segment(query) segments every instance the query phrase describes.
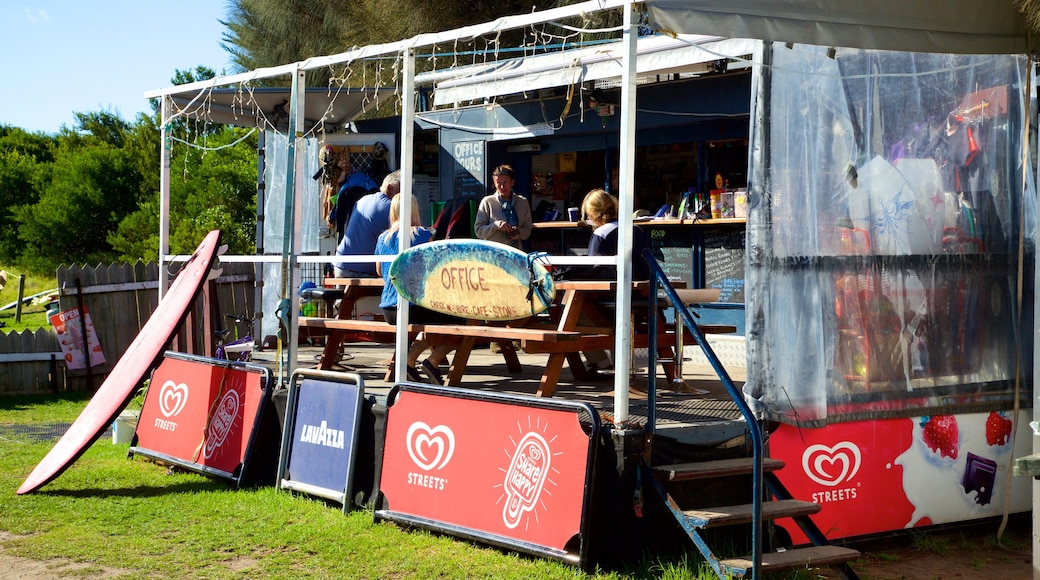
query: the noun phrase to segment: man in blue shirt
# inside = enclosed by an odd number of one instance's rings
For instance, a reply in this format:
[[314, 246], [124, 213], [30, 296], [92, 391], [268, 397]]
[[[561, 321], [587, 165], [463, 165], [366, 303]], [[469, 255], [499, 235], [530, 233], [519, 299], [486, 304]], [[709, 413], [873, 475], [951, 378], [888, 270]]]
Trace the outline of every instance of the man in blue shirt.
[[[373, 255], [379, 235], [389, 227], [391, 199], [400, 192], [400, 170], [387, 174], [381, 186], [380, 191], [363, 196], [353, 209], [343, 237], [337, 247], [336, 255]], [[340, 262], [335, 264], [336, 277], [377, 277], [375, 262]]]

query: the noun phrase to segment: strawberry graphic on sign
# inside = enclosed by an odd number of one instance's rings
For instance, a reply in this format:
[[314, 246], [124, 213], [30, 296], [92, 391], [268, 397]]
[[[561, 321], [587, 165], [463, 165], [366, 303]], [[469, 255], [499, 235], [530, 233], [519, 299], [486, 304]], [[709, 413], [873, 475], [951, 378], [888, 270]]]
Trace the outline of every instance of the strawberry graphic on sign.
[[987, 443], [991, 446], [1005, 445], [1009, 441], [1012, 430], [1012, 421], [1006, 418], [1002, 414], [995, 412], [991, 412], [987, 418], [985, 426], [986, 437]]
[[942, 416], [922, 417], [922, 437], [925, 444], [934, 452], [941, 456], [956, 459], [958, 455], [959, 441], [959, 430], [956, 418], [951, 415], [940, 415]]

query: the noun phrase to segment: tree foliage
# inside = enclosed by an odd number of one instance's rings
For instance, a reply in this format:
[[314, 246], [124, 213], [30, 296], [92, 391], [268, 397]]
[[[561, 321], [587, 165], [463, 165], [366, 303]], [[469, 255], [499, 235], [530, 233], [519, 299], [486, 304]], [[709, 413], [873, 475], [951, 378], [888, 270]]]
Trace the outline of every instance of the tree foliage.
[[[13, 127], [0, 127], [0, 260], [42, 274], [62, 264], [154, 260], [158, 257], [160, 150], [158, 114], [140, 114], [132, 124], [107, 111], [75, 113], [76, 125], [62, 128], [56, 135], [29, 132]], [[244, 129], [183, 123], [171, 126], [170, 131], [181, 136], [172, 152], [171, 193], [172, 252], [190, 252], [210, 229], [221, 228], [233, 252], [252, 253], [254, 245], [255, 215], [256, 138], [246, 139], [234, 147], [216, 150], [243, 137]], [[213, 70], [201, 66], [191, 71], [178, 71], [174, 81], [193, 82], [214, 76]]]
[[61, 263], [80, 263], [112, 260], [117, 257], [106, 241], [107, 233], [116, 228], [123, 217], [136, 206], [137, 194], [140, 188], [140, 176], [134, 169], [124, 150], [103, 142], [90, 142], [72, 148], [58, 157], [53, 165], [50, 178], [36, 203], [19, 206], [14, 211], [15, 219], [19, 222], [18, 235], [23, 244], [22, 256], [33, 264], [52, 268]]
[[[141, 114], [129, 123], [110, 111], [75, 112], [75, 124], [51, 135], [0, 125], [0, 260], [42, 273], [64, 263], [97, 263], [115, 260], [156, 259], [158, 254], [160, 155], [166, 146], [171, 153], [170, 252], [189, 253], [210, 229], [221, 228], [232, 253], [252, 253], [255, 241], [256, 137], [242, 128], [208, 125], [177, 119], [166, 126], [171, 139], [166, 145], [160, 143], [158, 100], [154, 100], [151, 114]], [[459, 0], [443, 3], [415, 0], [230, 0], [222, 45], [230, 53], [237, 72], [300, 61], [307, 58], [341, 52], [356, 46], [384, 43], [487, 21], [495, 18], [573, 3], [580, 0], [558, 0], [532, 4], [514, 0]], [[522, 43], [526, 31], [514, 31], [498, 37], [468, 41], [475, 50]], [[202, 66], [174, 73], [172, 84], [190, 83], [215, 77], [214, 70]], [[343, 71], [308, 71], [308, 84], [321, 87]], [[361, 63], [363, 74], [381, 70], [381, 63]], [[434, 59], [423, 59], [421, 66], [432, 66]], [[393, 67], [386, 67], [382, 74], [394, 73]]]
[[17, 128], [0, 126], [0, 257], [11, 257], [21, 253], [18, 235], [18, 222], [14, 213], [20, 206], [35, 204], [40, 196], [40, 191], [54, 156], [53, 150], [55, 146], [53, 140], [42, 134], [31, 134]]
[[[311, 57], [341, 53], [353, 47], [392, 42], [412, 37], [419, 34], [453, 29], [488, 21], [502, 16], [521, 14], [535, 10], [576, 3], [581, 0], [530, 2], [518, 0], [459, 0], [452, 2], [430, 2], [426, 0], [230, 0], [228, 20], [222, 22], [228, 29], [221, 43], [232, 56], [232, 62], [241, 71], [302, 61]], [[308, 85], [323, 86], [329, 82], [330, 71], [308, 70]], [[524, 32], [516, 31], [504, 36], [519, 38]]]
[[247, 132], [241, 128], [227, 128], [206, 140], [207, 148], [221, 148], [213, 151], [183, 146], [175, 152], [176, 164], [171, 170], [171, 215], [180, 216], [176, 230], [171, 233], [171, 250], [180, 253], [192, 251], [209, 230], [222, 229], [222, 242], [228, 244], [231, 252], [251, 254], [255, 251], [256, 185], [256, 135], [252, 135], [242, 143], [228, 146]]

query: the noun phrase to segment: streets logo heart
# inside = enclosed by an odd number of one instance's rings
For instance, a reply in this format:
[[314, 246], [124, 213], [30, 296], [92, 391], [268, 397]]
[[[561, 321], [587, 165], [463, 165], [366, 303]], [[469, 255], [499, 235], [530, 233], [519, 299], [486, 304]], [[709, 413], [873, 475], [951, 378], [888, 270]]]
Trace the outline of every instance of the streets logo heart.
[[408, 453], [414, 463], [420, 468], [426, 471], [443, 468], [453, 456], [455, 444], [454, 432], [446, 426], [442, 425], [432, 428], [423, 422], [415, 422], [408, 429], [406, 441]]
[[809, 446], [802, 455], [802, 466], [805, 473], [809, 478], [818, 484], [833, 487], [854, 477], [861, 467], [861, 457], [859, 448], [847, 440], [830, 447], [820, 444]]
[[186, 405], [188, 397], [188, 388], [186, 384], [176, 384], [171, 380], [167, 380], [160, 389], [159, 398], [159, 405], [160, 411], [166, 418], [170, 418], [180, 413]]

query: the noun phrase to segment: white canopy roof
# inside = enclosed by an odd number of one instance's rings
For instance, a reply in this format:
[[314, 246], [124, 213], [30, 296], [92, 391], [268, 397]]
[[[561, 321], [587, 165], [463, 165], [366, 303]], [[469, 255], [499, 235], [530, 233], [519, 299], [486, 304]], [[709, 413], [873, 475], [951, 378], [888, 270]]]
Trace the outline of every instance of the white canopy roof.
[[1025, 21], [1012, 0], [872, 0], [868, 2], [853, 2], [846, 0], [708, 0], [646, 0], [652, 27], [661, 32], [715, 34], [728, 37], [753, 38], [771, 41], [803, 43], [827, 46], [925, 52], [973, 54], [1026, 53], [1028, 48]]
[[[592, 47], [524, 57], [416, 75], [416, 84], [435, 83], [434, 102], [439, 106], [528, 91], [620, 77], [623, 52], [622, 42], [618, 41]], [[755, 41], [743, 39], [724, 39], [718, 36], [694, 35], [683, 34], [674, 37], [658, 35], [639, 39], [637, 47], [637, 74], [669, 74], [687, 72], [705, 72], [704, 63], [730, 57], [749, 56], [753, 51]]]
[[[170, 93], [173, 108], [172, 115], [211, 123], [228, 124], [246, 127], [285, 126], [288, 121], [290, 90], [286, 88], [208, 88], [200, 90], [196, 89]], [[309, 128], [322, 122], [331, 130], [351, 121], [365, 111], [375, 108], [382, 100], [394, 95], [394, 88], [371, 88], [345, 88], [335, 89], [315, 88], [307, 89], [304, 104], [305, 127]]]

